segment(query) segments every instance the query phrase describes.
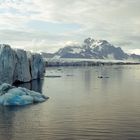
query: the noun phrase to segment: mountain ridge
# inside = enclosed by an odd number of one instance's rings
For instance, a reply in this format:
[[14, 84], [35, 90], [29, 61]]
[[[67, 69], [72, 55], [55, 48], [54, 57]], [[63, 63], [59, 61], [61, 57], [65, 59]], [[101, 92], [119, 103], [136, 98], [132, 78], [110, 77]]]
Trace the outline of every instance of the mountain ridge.
[[95, 40], [92, 38], [86, 38], [82, 44], [83, 45], [69, 45], [59, 49], [57, 52], [51, 54], [49, 53], [47, 54], [43, 53], [45, 57], [49, 56], [49, 58], [77, 58], [94, 59], [100, 59], [119, 60], [136, 59], [140, 60], [140, 55], [132, 54], [130, 55], [126, 53], [119, 47], [117, 47], [108, 42], [109, 41], [103, 40]]

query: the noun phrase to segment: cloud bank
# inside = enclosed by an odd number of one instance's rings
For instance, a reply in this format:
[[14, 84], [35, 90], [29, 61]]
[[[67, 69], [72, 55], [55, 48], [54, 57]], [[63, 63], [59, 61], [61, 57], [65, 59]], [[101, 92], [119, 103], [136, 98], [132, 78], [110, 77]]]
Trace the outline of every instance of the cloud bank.
[[118, 46], [122, 47], [126, 52], [140, 53], [140, 7], [139, 9], [140, 1], [138, 0], [98, 0], [100, 1], [94, 0], [36, 0], [0, 0], [0, 43], [5, 43], [10, 44], [14, 47], [19, 47], [31, 50], [40, 51], [48, 51], [46, 52], [54, 51], [61, 47], [69, 42], [81, 42], [87, 37], [91, 36], [96, 39], [105, 39]]

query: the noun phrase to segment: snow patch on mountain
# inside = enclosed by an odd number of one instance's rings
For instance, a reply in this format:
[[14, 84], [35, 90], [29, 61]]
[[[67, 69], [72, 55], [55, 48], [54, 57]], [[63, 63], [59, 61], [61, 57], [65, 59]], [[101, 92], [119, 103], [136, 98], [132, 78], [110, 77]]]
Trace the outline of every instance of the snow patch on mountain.
[[75, 53], [73, 54], [77, 53], [77, 54], [81, 52], [82, 50], [82, 48], [76, 47], [75, 48], [74, 47], [72, 51], [71, 49], [71, 53]]
[[112, 60], [116, 59], [114, 57], [114, 54], [108, 54], [107, 58]]

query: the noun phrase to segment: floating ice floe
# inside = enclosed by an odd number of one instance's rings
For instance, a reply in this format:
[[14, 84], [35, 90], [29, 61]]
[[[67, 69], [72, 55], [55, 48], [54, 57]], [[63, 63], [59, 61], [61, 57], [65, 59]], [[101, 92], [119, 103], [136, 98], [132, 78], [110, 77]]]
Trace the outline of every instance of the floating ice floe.
[[11, 84], [4, 83], [0, 85], [0, 105], [7, 106], [18, 105], [16, 106], [26, 105], [30, 104], [43, 102], [47, 100], [49, 98], [44, 95], [40, 93], [30, 90], [26, 89], [27, 88], [17, 87], [19, 88], [9, 85]]

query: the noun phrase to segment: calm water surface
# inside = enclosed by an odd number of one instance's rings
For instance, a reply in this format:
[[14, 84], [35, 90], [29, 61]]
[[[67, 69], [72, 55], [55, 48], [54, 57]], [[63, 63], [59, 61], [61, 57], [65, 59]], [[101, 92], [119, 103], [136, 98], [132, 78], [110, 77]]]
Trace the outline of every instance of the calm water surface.
[[[0, 140], [129, 140], [127, 139], [134, 140], [140, 140], [140, 66], [103, 66], [101, 67], [79, 67], [51, 68], [47, 68], [46, 75], [59, 75], [63, 77], [55, 78], [47, 77], [42, 81], [34, 81], [30, 84], [21, 85], [33, 90], [42, 92], [44, 94], [50, 97], [50, 99], [43, 103], [24, 107], [0, 107]], [[104, 78], [100, 79], [97, 77], [101, 75], [105, 76], [110, 78]]]

